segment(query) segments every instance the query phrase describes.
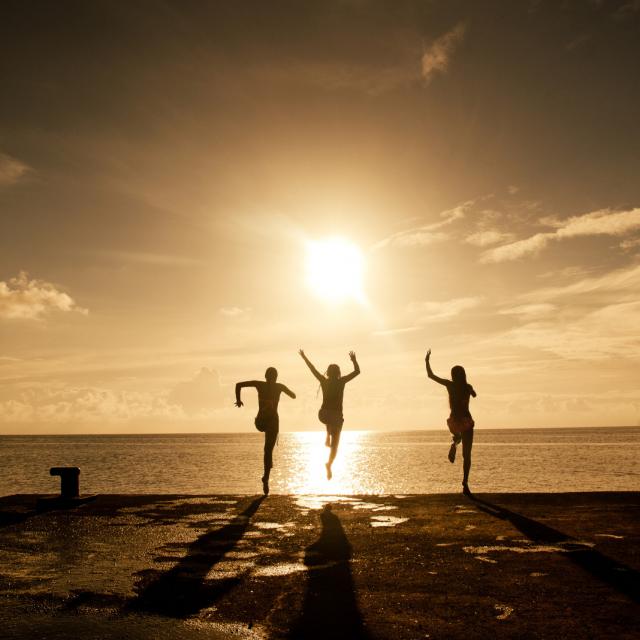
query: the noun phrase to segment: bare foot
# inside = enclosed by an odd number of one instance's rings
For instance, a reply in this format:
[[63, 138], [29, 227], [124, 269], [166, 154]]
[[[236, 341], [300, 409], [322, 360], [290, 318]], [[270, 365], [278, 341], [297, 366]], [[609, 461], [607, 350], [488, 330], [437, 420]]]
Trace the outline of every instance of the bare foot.
[[331, 480], [332, 476], [331, 464], [330, 463], [326, 463], [327, 477], [328, 480]]
[[455, 463], [456, 453], [456, 444], [452, 443], [448, 454], [448, 458], [451, 463]]
[[471, 491], [468, 485], [469, 484], [463, 484], [463, 494], [467, 496], [472, 496]]
[[264, 477], [262, 479], [263, 488], [263, 492], [265, 496], [269, 494], [269, 486], [268, 479]]

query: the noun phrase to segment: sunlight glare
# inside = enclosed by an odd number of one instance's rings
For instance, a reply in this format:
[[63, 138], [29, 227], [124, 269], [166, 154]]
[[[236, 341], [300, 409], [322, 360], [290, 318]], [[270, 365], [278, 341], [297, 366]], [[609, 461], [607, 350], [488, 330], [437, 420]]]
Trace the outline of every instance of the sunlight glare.
[[315, 295], [329, 302], [342, 302], [353, 300], [360, 302], [364, 301], [363, 281], [364, 267], [364, 257], [360, 249], [353, 243], [343, 238], [334, 237], [318, 241], [307, 242], [306, 272], [308, 286]]
[[327, 480], [325, 464], [329, 451], [324, 445], [325, 434], [319, 430], [311, 432], [293, 432], [292, 456], [291, 457], [292, 471], [286, 479], [286, 493], [308, 495], [356, 494], [379, 493], [383, 488], [370, 471], [366, 447], [362, 444], [368, 433], [363, 431], [346, 431], [342, 433], [339, 452], [333, 466], [333, 480]]

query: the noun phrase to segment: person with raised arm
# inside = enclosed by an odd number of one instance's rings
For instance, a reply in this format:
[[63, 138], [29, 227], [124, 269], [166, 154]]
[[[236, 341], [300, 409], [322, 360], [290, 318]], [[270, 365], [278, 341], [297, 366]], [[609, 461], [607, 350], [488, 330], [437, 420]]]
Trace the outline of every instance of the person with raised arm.
[[332, 465], [336, 457], [344, 420], [343, 413], [343, 398], [345, 384], [361, 373], [354, 351], [350, 351], [349, 356], [353, 364], [354, 371], [342, 377], [338, 364], [329, 364], [325, 375], [320, 373], [306, 356], [301, 348], [299, 353], [315, 377], [319, 381], [323, 397], [322, 404], [318, 414], [319, 421], [324, 424], [327, 432], [325, 445], [330, 448], [329, 460], [326, 464], [327, 478], [332, 479]]
[[278, 371], [273, 367], [269, 367], [265, 373], [265, 381], [254, 380], [250, 381], [238, 382], [235, 387], [235, 395], [236, 399], [235, 406], [242, 407], [241, 388], [253, 387], [257, 390], [259, 407], [258, 413], [255, 419], [255, 425], [258, 431], [264, 432], [265, 437], [264, 446], [264, 473], [262, 479], [264, 495], [269, 495], [269, 484], [270, 472], [273, 466], [273, 450], [277, 441], [279, 429], [278, 403], [282, 392], [295, 400], [296, 394], [282, 384], [277, 382]]
[[471, 385], [467, 383], [465, 368], [459, 365], [454, 366], [451, 370], [451, 380], [441, 378], [433, 373], [430, 363], [431, 349], [426, 352], [425, 360], [427, 374], [430, 379], [446, 387], [448, 394], [450, 410], [450, 415], [447, 420], [447, 424], [452, 435], [452, 443], [447, 457], [451, 463], [455, 462], [457, 445], [462, 441], [463, 451], [463, 492], [466, 496], [471, 494], [468, 483], [471, 464], [471, 454], [475, 424], [469, 410], [469, 402], [471, 397], [475, 398], [477, 394]]

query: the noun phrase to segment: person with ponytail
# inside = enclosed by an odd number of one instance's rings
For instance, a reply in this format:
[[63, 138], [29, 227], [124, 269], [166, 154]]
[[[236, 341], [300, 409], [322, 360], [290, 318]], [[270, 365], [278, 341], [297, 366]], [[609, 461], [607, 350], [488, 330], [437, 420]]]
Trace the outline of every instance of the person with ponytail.
[[472, 386], [467, 382], [465, 369], [458, 364], [451, 369], [451, 380], [441, 378], [433, 373], [430, 363], [431, 349], [428, 349], [425, 359], [427, 375], [431, 379], [447, 388], [451, 413], [447, 420], [447, 424], [452, 435], [452, 443], [447, 457], [451, 463], [455, 462], [457, 445], [462, 441], [463, 449], [463, 493], [467, 495], [471, 494], [468, 483], [471, 462], [471, 452], [473, 441], [473, 431], [475, 424], [469, 410], [470, 397], [478, 397]]
[[342, 427], [344, 422], [343, 413], [343, 397], [345, 384], [360, 374], [360, 370], [355, 354], [352, 350], [349, 355], [354, 367], [354, 371], [345, 376], [341, 376], [340, 367], [336, 364], [329, 364], [325, 375], [320, 373], [305, 355], [304, 351], [300, 348], [299, 353], [315, 377], [319, 381], [323, 396], [322, 404], [317, 417], [326, 427], [327, 434], [325, 444], [330, 450], [329, 460], [326, 464], [327, 478], [332, 479], [332, 465], [337, 453]]

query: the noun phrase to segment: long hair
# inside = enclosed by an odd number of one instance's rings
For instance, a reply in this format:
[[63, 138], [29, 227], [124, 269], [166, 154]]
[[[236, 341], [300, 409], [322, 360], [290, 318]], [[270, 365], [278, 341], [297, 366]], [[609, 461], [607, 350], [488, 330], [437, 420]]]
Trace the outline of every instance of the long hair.
[[[341, 372], [339, 366], [336, 364], [330, 364], [326, 370], [325, 375], [328, 380], [339, 380], [341, 376]], [[318, 395], [322, 386], [321, 383], [318, 387], [317, 394]]]
[[339, 379], [341, 376], [341, 372], [339, 366], [336, 364], [330, 364], [327, 369], [325, 375], [330, 379]]
[[461, 365], [457, 365], [451, 368], [451, 377], [454, 384], [460, 388], [465, 388], [468, 384], [465, 370]]

